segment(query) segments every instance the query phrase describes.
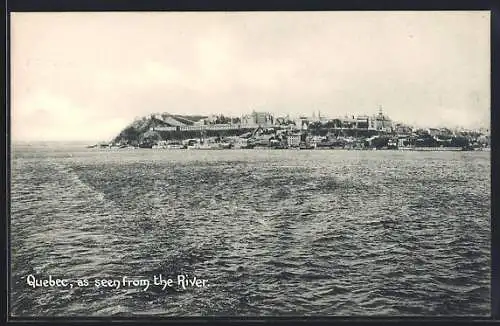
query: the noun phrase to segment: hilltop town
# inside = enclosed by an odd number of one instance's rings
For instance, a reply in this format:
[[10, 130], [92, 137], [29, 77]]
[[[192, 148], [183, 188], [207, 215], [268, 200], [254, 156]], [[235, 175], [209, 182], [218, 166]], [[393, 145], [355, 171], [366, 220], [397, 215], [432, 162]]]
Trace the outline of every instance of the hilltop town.
[[473, 130], [442, 128], [417, 128], [393, 121], [380, 109], [377, 114], [329, 118], [322, 116], [320, 112], [314, 113], [311, 117], [301, 116], [292, 119], [288, 116], [278, 117], [266, 112], [255, 112], [237, 117], [224, 116], [223, 114], [207, 116], [181, 115], [165, 113], [158, 113], [137, 119], [109, 143], [103, 143], [89, 147], [134, 148], [199, 149], [267, 148], [272, 149], [388, 149], [411, 150], [490, 150], [490, 135], [488, 129]]

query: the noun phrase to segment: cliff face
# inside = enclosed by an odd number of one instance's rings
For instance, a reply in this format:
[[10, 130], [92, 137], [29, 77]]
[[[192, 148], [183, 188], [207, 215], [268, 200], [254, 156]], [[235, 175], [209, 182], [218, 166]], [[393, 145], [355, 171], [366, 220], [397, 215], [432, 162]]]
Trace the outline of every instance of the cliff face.
[[172, 115], [167, 113], [151, 115], [137, 119], [120, 132], [112, 141], [112, 143], [121, 144], [137, 145], [143, 143], [150, 143], [159, 140], [161, 137], [160, 133], [151, 130], [152, 127], [174, 126], [181, 125], [190, 125], [197, 121], [207, 117], [201, 116]]
[[136, 120], [119, 133], [112, 141], [114, 143], [123, 143], [132, 144], [136, 143], [137, 144], [143, 139], [145, 134], [155, 125], [154, 117], [144, 117], [141, 119]]

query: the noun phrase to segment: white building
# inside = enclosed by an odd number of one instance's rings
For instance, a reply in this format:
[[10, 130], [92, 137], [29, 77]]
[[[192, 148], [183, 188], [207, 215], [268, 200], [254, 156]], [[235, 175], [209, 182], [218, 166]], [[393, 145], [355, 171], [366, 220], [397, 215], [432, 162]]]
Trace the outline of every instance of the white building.
[[298, 147], [300, 146], [301, 136], [299, 135], [289, 135], [287, 138], [287, 142], [289, 147]]

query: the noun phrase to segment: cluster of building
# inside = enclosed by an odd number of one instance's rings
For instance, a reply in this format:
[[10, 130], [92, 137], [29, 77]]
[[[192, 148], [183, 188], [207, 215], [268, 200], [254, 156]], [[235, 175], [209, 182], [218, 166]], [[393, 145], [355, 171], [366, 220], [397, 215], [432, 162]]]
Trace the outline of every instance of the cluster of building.
[[[254, 112], [236, 117], [229, 117], [222, 115], [200, 116], [186, 116], [167, 114], [152, 114], [148, 122], [149, 130], [143, 134], [140, 140], [135, 140], [133, 146], [146, 147], [175, 148], [274, 148], [278, 149], [289, 148], [318, 148], [379, 149], [412, 149], [419, 148], [468, 149], [489, 148], [489, 130], [462, 130], [443, 128], [420, 129], [401, 123], [394, 122], [380, 109], [377, 114], [329, 118], [322, 116], [320, 112], [314, 113], [311, 117], [301, 116], [294, 118], [287, 116], [276, 116], [267, 112]], [[131, 145], [126, 139], [116, 146]]]
[[236, 117], [226, 117], [222, 115], [214, 115], [192, 118], [184, 116], [165, 114], [153, 114], [152, 117], [158, 124], [150, 129], [161, 131], [190, 131], [213, 130], [235, 130], [248, 129], [260, 127], [267, 128], [276, 127], [281, 128], [286, 127], [297, 130], [307, 130], [310, 125], [325, 124], [331, 124], [331, 128], [356, 130], [369, 130], [385, 132], [391, 130], [393, 123], [380, 109], [379, 115], [370, 115], [347, 116], [330, 119], [322, 116], [319, 111], [317, 115], [313, 113], [312, 117], [300, 116], [293, 118], [289, 116], [276, 117], [272, 114], [267, 112], [254, 112]]

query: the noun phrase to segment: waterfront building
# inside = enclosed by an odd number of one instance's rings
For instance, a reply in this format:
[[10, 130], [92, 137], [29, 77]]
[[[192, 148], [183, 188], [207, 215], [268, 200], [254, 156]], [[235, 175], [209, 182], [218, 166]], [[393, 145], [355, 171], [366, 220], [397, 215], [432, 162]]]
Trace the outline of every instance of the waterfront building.
[[321, 143], [327, 140], [327, 137], [317, 135], [315, 136], [310, 137], [310, 142], [313, 143]]
[[271, 140], [275, 138], [274, 135], [270, 134], [262, 134], [254, 136], [251, 140], [251, 143], [256, 146], [269, 146], [271, 141]]
[[287, 142], [289, 147], [299, 147], [301, 142], [301, 135], [299, 134], [292, 134], [294, 135], [289, 135], [287, 138]]
[[234, 148], [246, 148], [248, 145], [248, 139], [243, 138], [239, 137], [232, 137], [228, 138], [229, 142], [232, 144]]
[[490, 137], [487, 135], [481, 135], [477, 138], [477, 142], [482, 145], [486, 146], [490, 144]]
[[159, 141], [158, 141], [156, 145], [153, 145], [153, 148], [157, 148], [162, 149], [168, 148], [167, 147], [168, 144], [166, 140], [161, 140]]

